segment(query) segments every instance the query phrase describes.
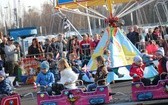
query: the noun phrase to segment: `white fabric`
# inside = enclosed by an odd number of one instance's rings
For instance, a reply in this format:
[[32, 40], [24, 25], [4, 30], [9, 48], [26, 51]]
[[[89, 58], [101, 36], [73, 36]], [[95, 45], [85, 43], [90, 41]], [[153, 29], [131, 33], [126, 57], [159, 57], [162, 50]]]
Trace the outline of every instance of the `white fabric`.
[[74, 71], [73, 72], [71, 68], [67, 68], [65, 69], [60, 72], [61, 76], [60, 82], [63, 84], [65, 84], [67, 82], [71, 82], [71, 84], [65, 85], [64, 86], [69, 89], [76, 89], [77, 87], [76, 88], [76, 83], [75, 83], [78, 78], [78, 73], [77, 75]]
[[18, 58], [17, 56], [16, 58], [16, 51], [15, 53], [16, 46], [12, 44], [13, 45], [7, 46], [9, 45], [5, 45], [5, 51], [6, 57], [6, 61], [18, 61], [17, 57]]

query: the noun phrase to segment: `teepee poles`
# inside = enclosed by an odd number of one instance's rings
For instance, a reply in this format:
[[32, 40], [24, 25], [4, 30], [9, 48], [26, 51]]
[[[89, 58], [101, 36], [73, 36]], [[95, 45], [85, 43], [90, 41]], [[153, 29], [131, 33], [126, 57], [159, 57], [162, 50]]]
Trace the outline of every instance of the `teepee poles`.
[[91, 12], [105, 19], [108, 18], [98, 12], [92, 9], [93, 8], [88, 8], [78, 3], [79, 6], [89, 11], [90, 12]]
[[[79, 32], [75, 27], [69, 20], [68, 18], [67, 21], [70, 25], [77, 33], [82, 40], [82, 37], [80, 33]], [[64, 18], [65, 16], [59, 9], [59, 13], [55, 14], [57, 15], [61, 18]]]
[[146, 5], [150, 4], [152, 2], [156, 0], [146, 0], [144, 1], [137, 6], [126, 12], [120, 15], [119, 18], [121, 18], [127, 15], [128, 14], [129, 14], [145, 6]]

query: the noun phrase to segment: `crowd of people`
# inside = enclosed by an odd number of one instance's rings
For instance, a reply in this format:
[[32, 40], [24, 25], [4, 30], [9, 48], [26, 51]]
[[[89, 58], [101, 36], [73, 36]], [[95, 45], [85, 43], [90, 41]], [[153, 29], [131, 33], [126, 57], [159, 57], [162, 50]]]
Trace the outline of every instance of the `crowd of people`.
[[[28, 49], [28, 53], [27, 57], [34, 57], [37, 61], [39, 56], [43, 56], [44, 59], [38, 61], [42, 63], [40, 65], [40, 69], [37, 73], [36, 85], [39, 86], [41, 91], [47, 91], [50, 96], [54, 90], [55, 94], [60, 94], [60, 91], [64, 89], [73, 89], [77, 88], [75, 83], [78, 79], [82, 79], [87, 85], [86, 91], [90, 91], [94, 90], [97, 86], [97, 82], [101, 79], [106, 79], [107, 77], [108, 71], [112, 71], [113, 67], [110, 58], [110, 52], [107, 47], [107, 49], [105, 49], [104, 54], [95, 58], [95, 60], [97, 63], [97, 67], [96, 74], [91, 74], [93, 73], [88, 71], [86, 66], [94, 50], [98, 44], [102, 36], [96, 33], [93, 37], [87, 33], [82, 35], [83, 39], [79, 41], [77, 36], [72, 36], [67, 39], [65, 38], [64, 34], [60, 34], [55, 38], [49, 38], [45, 39], [45, 44], [39, 42], [37, 38], [33, 39], [31, 44]], [[161, 79], [165, 79], [167, 75], [168, 68], [167, 57], [164, 55], [167, 55], [167, 42], [164, 38], [164, 34], [163, 30], [159, 27], [154, 28], [154, 30], [152, 33], [152, 29], [148, 29], [149, 32], [147, 33], [140, 29], [136, 26], [133, 27], [129, 27], [129, 33], [125, 36], [129, 37], [127, 38], [143, 53], [139, 56], [134, 56], [133, 63], [130, 69], [130, 76], [133, 77], [133, 82], [142, 81], [146, 85], [152, 85], [150, 84], [156, 85], [160, 78], [160, 74], [164, 74]], [[6, 75], [3, 74], [7, 73], [11, 76], [17, 75], [19, 58], [22, 56], [21, 49], [22, 49], [18, 42], [14, 42], [14, 38], [6, 36], [1, 33], [0, 36], [1, 41], [0, 46], [0, 52], [2, 64], [1, 63], [0, 80], [0, 85], [5, 84], [9, 84], [6, 80]], [[156, 58], [159, 62], [158, 69], [159, 74], [156, 76], [152, 82], [148, 79], [144, 77], [144, 67], [148, 66], [153, 65], [152, 60]], [[11, 89], [9, 92], [5, 91], [6, 92], [0, 91], [1, 94], [12, 94]], [[119, 78], [123, 77], [125, 75], [115, 72]], [[99, 85], [104, 85], [106, 81], [101, 81]], [[163, 50], [158, 48], [163, 47]]]
[[[133, 77], [133, 82], [143, 82], [145, 86], [153, 85], [157, 85], [158, 81], [161, 79], [166, 79], [168, 75], [167, 76], [168, 68], [168, 57], [167, 59], [168, 53], [168, 45], [167, 40], [165, 37], [166, 33], [167, 35], [167, 31], [166, 27], [160, 26], [153, 29], [151, 28], [148, 29], [148, 32], [145, 32], [145, 29], [138, 28], [138, 26], [133, 26], [129, 27], [128, 26], [129, 33], [127, 34], [127, 38], [136, 46], [141, 53], [141, 55], [139, 56], [135, 56], [133, 60], [133, 63], [130, 69], [130, 76]], [[144, 75], [144, 68], [151, 65], [155, 68], [157, 69], [158, 73], [154, 78], [152, 82], [149, 78], [145, 78]], [[153, 62], [153, 60], [158, 60], [158, 67], [155, 66]]]
[[133, 26], [128, 27], [128, 33], [126, 35], [127, 37], [132, 43], [133, 44], [141, 51], [143, 50], [147, 50], [147, 53], [150, 54], [155, 54], [155, 52], [159, 49], [157, 48], [162, 47], [164, 50], [166, 56], [167, 54], [167, 47], [168, 49], [167, 39], [165, 39], [165, 35], [167, 35], [168, 34], [167, 32], [167, 28], [162, 26], [157, 27], [153, 28], [146, 29], [140, 28], [139, 29], [137, 25]]

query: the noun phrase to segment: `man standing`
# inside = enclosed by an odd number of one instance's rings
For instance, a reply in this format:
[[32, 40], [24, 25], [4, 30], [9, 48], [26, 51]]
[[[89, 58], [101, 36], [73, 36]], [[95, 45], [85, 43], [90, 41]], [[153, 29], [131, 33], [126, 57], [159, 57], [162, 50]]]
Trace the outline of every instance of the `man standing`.
[[13, 43], [14, 38], [13, 40], [13, 38], [8, 38], [8, 43], [9, 44], [5, 45], [5, 52], [6, 56], [5, 60], [6, 60], [5, 72], [8, 73], [9, 73], [10, 77], [12, 75], [14, 75], [15, 62], [19, 61], [18, 60], [17, 56], [19, 55], [17, 54], [19, 51], [20, 50], [18, 46], [17, 48]]
[[67, 42], [64, 40], [63, 35], [64, 34], [59, 34], [58, 36], [58, 40], [59, 41], [55, 42], [54, 49], [55, 50], [58, 55], [59, 53], [59, 55], [61, 59], [64, 49], [67, 49], [63, 47], [66, 46]]

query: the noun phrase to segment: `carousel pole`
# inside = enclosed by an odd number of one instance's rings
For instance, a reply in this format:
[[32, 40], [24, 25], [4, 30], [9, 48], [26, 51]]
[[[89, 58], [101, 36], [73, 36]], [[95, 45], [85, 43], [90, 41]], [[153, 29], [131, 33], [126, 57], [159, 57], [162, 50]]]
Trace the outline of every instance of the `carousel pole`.
[[[90, 35], [92, 35], [92, 31], [90, 22], [90, 18], [91, 17], [87, 16], [88, 26]], [[88, 8], [87, 10], [86, 8], [86, 13], [89, 14]]]
[[106, 3], [107, 6], [109, 11], [110, 18], [112, 18], [112, 0], [107, 0]]

